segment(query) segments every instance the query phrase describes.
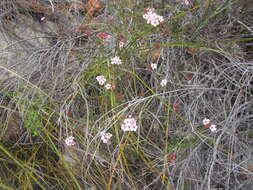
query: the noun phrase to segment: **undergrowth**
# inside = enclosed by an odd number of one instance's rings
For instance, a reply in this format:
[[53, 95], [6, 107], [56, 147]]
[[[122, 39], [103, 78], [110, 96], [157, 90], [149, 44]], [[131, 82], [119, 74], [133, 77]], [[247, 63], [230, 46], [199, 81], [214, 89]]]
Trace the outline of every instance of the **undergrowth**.
[[[70, 189], [108, 190], [112, 189], [159, 190], [163, 189], [174, 190], [240, 190], [251, 189], [253, 169], [252, 154], [253, 149], [252, 108], [253, 36], [251, 2], [243, 2], [234, 0], [206, 1], [197, 0], [159, 1], [144, 0], [78, 1], [36, 0], [3, 0], [0, 5], [0, 47], [0, 87], [0, 116], [1, 120], [0, 145], [0, 189], [50, 189], [61, 190]], [[143, 15], [155, 12], [159, 25]]]

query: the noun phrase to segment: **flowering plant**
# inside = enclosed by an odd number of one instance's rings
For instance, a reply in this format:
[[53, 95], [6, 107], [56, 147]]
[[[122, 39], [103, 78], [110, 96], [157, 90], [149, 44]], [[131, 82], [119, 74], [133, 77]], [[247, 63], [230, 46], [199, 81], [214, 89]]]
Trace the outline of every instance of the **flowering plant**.
[[73, 146], [77, 143], [74, 141], [74, 137], [72, 136], [70, 136], [66, 138], [65, 141], [66, 145], [69, 146]]
[[138, 127], [137, 124], [137, 120], [130, 115], [129, 117], [124, 120], [122, 125], [121, 128], [124, 132], [129, 131], [136, 131]]
[[114, 56], [116, 57], [111, 58], [111, 64], [120, 65], [122, 63], [120, 58], [118, 56]]
[[101, 75], [100, 75], [96, 77], [97, 82], [98, 80], [99, 85], [104, 85], [106, 81], [106, 80], [105, 76]]
[[100, 134], [102, 142], [104, 143], [108, 143], [110, 139], [112, 136], [112, 134], [110, 133], [101, 132]]
[[159, 15], [154, 12], [154, 8], [147, 8], [144, 13], [143, 17], [147, 22], [147, 24], [150, 24], [155, 27], [159, 25], [160, 23], [164, 21], [163, 17]]
[[210, 120], [206, 118], [205, 119], [204, 117], [203, 122], [205, 128], [209, 128], [211, 131], [212, 132], [216, 132], [217, 130], [216, 125], [210, 122]]

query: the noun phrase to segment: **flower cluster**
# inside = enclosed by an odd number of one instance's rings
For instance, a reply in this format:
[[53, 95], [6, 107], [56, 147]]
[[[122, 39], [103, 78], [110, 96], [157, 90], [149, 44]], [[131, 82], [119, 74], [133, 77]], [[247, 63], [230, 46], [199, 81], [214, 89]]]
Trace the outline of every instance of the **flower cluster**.
[[110, 133], [101, 132], [100, 134], [102, 142], [104, 143], [108, 143], [110, 139], [112, 136], [112, 134]]
[[116, 65], [120, 65], [122, 63], [120, 58], [118, 56], [114, 56], [116, 57], [111, 58], [111, 64], [114, 65], [115, 64]]
[[203, 122], [205, 128], [209, 128], [211, 131], [212, 132], [216, 132], [217, 130], [216, 125], [210, 122], [210, 120], [206, 118], [205, 119], [204, 117]]
[[166, 86], [168, 81], [165, 79], [163, 79], [160, 84], [163, 88], [164, 87]]
[[115, 85], [110, 83], [107, 83], [105, 86], [106, 89], [109, 90], [116, 88], [115, 87]]
[[154, 8], [147, 8], [145, 12], [144, 13], [143, 17], [147, 22], [147, 24], [150, 24], [155, 27], [159, 25], [160, 23], [164, 21], [163, 17], [159, 15], [154, 12]]
[[130, 115], [129, 117], [124, 120], [122, 125], [121, 128], [124, 132], [129, 131], [136, 131], [138, 127], [137, 125], [137, 121], [136, 119], [131, 117]]
[[152, 64], [154, 63], [150, 64], [150, 68], [153, 70], [157, 69], [157, 64]]
[[125, 46], [125, 42], [124, 41], [120, 41], [119, 43], [119, 47], [122, 48]]
[[74, 137], [72, 136], [70, 136], [66, 138], [65, 141], [66, 145], [69, 146], [74, 146], [76, 144], [74, 140]]
[[105, 85], [105, 88], [108, 90], [116, 88], [115, 87], [115, 85], [110, 83], [108, 83], [106, 84], [104, 83], [106, 83], [106, 79], [105, 76], [101, 75], [100, 75], [96, 77], [97, 82], [98, 80], [99, 85], [103, 86], [105, 84]]
[[189, 5], [190, 4], [189, 0], [182, 0], [182, 3], [186, 4], [184, 5]]
[[97, 82], [98, 80], [99, 85], [104, 85], [106, 81], [106, 80], [105, 76], [101, 75], [100, 75], [96, 77]]
[[[118, 56], [114, 56], [116, 57], [111, 58], [111, 64], [120, 65], [122, 63], [120, 58]], [[106, 78], [102, 75], [98, 76], [97, 75], [96, 79], [99, 83], [100, 85], [104, 85], [106, 82]], [[107, 83], [105, 86], [105, 87], [107, 90], [114, 89], [115, 87], [115, 85], [111, 83]]]
[[210, 120], [206, 118], [203, 119], [203, 124], [206, 125], [210, 123]]

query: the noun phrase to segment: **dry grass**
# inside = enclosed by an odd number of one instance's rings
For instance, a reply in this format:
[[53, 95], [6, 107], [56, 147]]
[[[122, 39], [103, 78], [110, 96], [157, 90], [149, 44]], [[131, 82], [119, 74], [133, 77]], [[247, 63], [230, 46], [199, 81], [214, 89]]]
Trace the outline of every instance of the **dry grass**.
[[[252, 79], [253, 65], [253, 15], [250, 1], [221, 0], [217, 1], [192, 0], [188, 7], [179, 1], [119, 0], [104, 1], [100, 5], [82, 0], [78, 1], [72, 0], [2, 0], [0, 4], [0, 116], [1, 120], [0, 145], [0, 188], [5, 189], [44, 189], [48, 190], [79, 189], [110, 189], [161, 190], [250, 190], [253, 184], [252, 176], [253, 172], [253, 131], [252, 127], [253, 121], [253, 84]], [[157, 12], [165, 17], [164, 27], [153, 28], [144, 22], [142, 15], [146, 7], [155, 7]], [[120, 128], [123, 120], [130, 115], [138, 120], [138, 132], [123, 133]], [[108, 91], [99, 86], [95, 77], [104, 74], [112, 83], [116, 84], [116, 89]], [[204, 118], [208, 118], [217, 125], [217, 133], [212, 133], [201, 125]], [[102, 144], [99, 133], [105, 130], [110, 132], [114, 135], [110, 144]], [[120, 56], [124, 64], [111, 67], [107, 62], [115, 55]], [[77, 143], [74, 147], [67, 147], [63, 141], [69, 135], [74, 136]], [[96, 36], [100, 32], [106, 32], [112, 36], [108, 41], [101, 40]], [[123, 33], [128, 45], [124, 48], [119, 50], [118, 43]], [[147, 66], [151, 62], [158, 63], [158, 69], [152, 72]], [[160, 87], [160, 81], [165, 78], [169, 81], [166, 87]], [[179, 110], [173, 109], [173, 104], [180, 104]], [[176, 155], [176, 160], [170, 162], [171, 155]], [[88, 29], [92, 34], [86, 35]]]

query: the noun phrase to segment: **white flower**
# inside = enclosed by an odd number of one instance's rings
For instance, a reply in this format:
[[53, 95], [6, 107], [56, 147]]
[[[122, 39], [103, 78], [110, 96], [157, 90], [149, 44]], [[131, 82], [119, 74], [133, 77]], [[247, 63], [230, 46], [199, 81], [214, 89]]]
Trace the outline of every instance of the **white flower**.
[[212, 131], [210, 132], [216, 132], [217, 129], [215, 124], [213, 124], [208, 128]]
[[97, 75], [96, 79], [99, 83], [99, 85], [104, 85], [106, 81], [106, 78], [102, 75], [98, 76]]
[[210, 120], [206, 118], [203, 119], [203, 124], [206, 125], [210, 123]]
[[182, 0], [185, 5], [189, 5], [191, 3], [187, 0]]
[[119, 47], [122, 48], [125, 46], [125, 42], [121, 41], [119, 43]]
[[149, 12], [154, 12], [156, 10], [153, 8], [149, 8], [151, 7], [147, 8], [145, 11], [145, 14]]
[[137, 125], [137, 121], [136, 119], [131, 117], [130, 115], [129, 117], [124, 120], [122, 125], [121, 128], [124, 132], [129, 131], [136, 131], [138, 127]]
[[163, 79], [160, 84], [162, 87], [166, 86], [168, 81], [165, 79]]
[[150, 64], [151, 69], [153, 70], [157, 69], [157, 64], [152, 64], [154, 63]]
[[116, 88], [115, 87], [115, 85], [113, 84], [107, 83], [105, 86], [105, 88], [108, 90]]
[[110, 133], [101, 132], [100, 134], [102, 142], [104, 143], [108, 143], [108, 142], [112, 136], [112, 134]]
[[155, 27], [159, 25], [160, 23], [164, 21], [163, 17], [155, 13], [153, 8], [147, 8], [143, 16], [143, 17], [147, 22], [147, 24], [150, 24], [154, 26]]
[[111, 58], [111, 64], [121, 65], [120, 64], [122, 63], [120, 58], [117, 56], [113, 57], [115, 58]]
[[72, 136], [70, 136], [66, 138], [65, 141], [66, 145], [69, 146], [74, 146], [76, 144], [74, 140], [74, 137]]

